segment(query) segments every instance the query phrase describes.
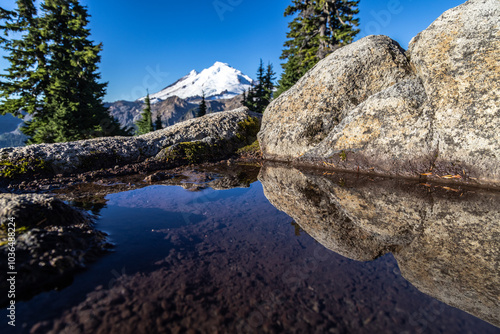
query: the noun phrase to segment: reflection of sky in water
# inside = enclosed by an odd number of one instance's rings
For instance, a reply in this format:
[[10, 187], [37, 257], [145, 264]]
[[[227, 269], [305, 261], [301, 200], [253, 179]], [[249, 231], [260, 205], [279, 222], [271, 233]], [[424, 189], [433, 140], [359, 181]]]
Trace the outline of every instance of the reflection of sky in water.
[[[115, 250], [89, 266], [86, 271], [76, 276], [72, 285], [59, 292], [44, 293], [25, 303], [18, 303], [18, 322], [27, 322], [27, 329], [38, 321], [56, 319], [65, 311], [77, 307], [64, 321], [85, 321], [83, 309], [91, 309], [102, 316], [122, 312], [130, 305], [154, 305], [150, 315], [140, 313], [141, 321], [149, 324], [163, 321], [170, 326], [207, 332], [214, 326], [224, 332], [326, 332], [330, 331], [364, 333], [439, 332], [454, 333], [469, 332], [496, 333], [497, 329], [473, 316], [442, 303], [420, 292], [402, 278], [395, 258], [389, 254], [369, 262], [354, 261], [328, 250], [300, 229], [315, 235], [310, 225], [304, 225], [303, 215], [313, 218], [313, 212], [304, 202], [309, 201], [326, 205], [320, 186], [312, 184], [316, 198], [286, 198], [294, 184], [272, 184], [267, 179], [267, 196], [273, 186], [273, 204], [280, 200], [287, 200], [292, 218], [276, 209], [263, 194], [263, 185], [257, 181], [249, 187], [224, 190], [205, 189], [198, 191], [188, 191], [178, 186], [154, 186], [107, 196], [107, 207], [102, 210], [96, 227], [109, 233], [110, 239], [116, 246]], [[131, 332], [134, 327], [125, 318], [111, 325], [105, 321], [97, 322], [105, 332], [112, 329]], [[108, 296], [120, 294], [120, 304], [108, 305]], [[168, 301], [169, 311], [153, 308], [162, 304], [160, 299]], [[124, 282], [116, 280], [121, 275], [128, 277]], [[93, 291], [101, 285], [105, 292]]]
[[225, 190], [215, 190], [208, 188], [197, 191], [187, 191], [183, 188], [179, 186], [152, 186], [144, 188], [107, 196], [108, 201], [108, 205], [112, 205], [120, 207], [137, 208], [156, 208], [169, 211], [186, 211], [184, 208], [195, 209], [201, 204], [214, 201], [220, 201], [228, 200], [233, 201], [238, 197], [243, 196], [251, 191], [256, 187], [259, 188], [259, 186], [254, 184], [251, 188], [237, 188]]

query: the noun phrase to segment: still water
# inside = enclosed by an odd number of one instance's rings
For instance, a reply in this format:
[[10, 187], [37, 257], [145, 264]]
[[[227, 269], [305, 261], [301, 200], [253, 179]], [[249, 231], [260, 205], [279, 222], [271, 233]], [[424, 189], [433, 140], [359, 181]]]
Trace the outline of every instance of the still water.
[[260, 171], [259, 180], [245, 180], [250, 186], [232, 188], [235, 182], [222, 182], [192, 187], [187, 186], [157, 185], [107, 195], [95, 227], [108, 233], [115, 249], [74, 277], [72, 284], [58, 291], [45, 292], [17, 305], [17, 327], [13, 330], [0, 323], [1, 333], [436, 333], [500, 333], [499, 254], [500, 226], [500, 193], [444, 186], [300, 170], [268, 165]]

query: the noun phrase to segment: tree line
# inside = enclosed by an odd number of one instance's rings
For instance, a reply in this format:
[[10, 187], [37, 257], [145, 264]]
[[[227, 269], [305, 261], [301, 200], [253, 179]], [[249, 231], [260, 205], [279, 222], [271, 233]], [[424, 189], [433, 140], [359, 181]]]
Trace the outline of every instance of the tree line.
[[[10, 11], [0, 7], [0, 45], [7, 53], [6, 58], [10, 65], [5, 74], [0, 74], [0, 115], [8, 113], [26, 120], [21, 131], [29, 137], [27, 144], [60, 142], [114, 135], [132, 135], [132, 129], [123, 127], [110, 115], [103, 102], [106, 91], [107, 83], [102, 83], [98, 67], [102, 45], [90, 42], [89, 17], [86, 7], [82, 6], [78, 0], [43, 0], [38, 11], [34, 0], [17, 0], [15, 9]], [[270, 102], [291, 87], [310, 69], [319, 61], [338, 48], [351, 43], [359, 32], [358, 8], [359, 0], [292, 0], [283, 15], [293, 17], [288, 26], [287, 38], [281, 55], [283, 71], [277, 85], [272, 63], [265, 68], [261, 59], [257, 72], [257, 79], [250, 89], [243, 94], [243, 104], [253, 111], [263, 112]], [[160, 114], [153, 124], [149, 92], [145, 100], [145, 107], [138, 122], [136, 134], [145, 133], [162, 128]], [[208, 112], [204, 95], [197, 113], [200, 117]]]
[[270, 103], [272, 98], [275, 85], [274, 84], [275, 76], [276, 74], [273, 69], [273, 65], [269, 62], [265, 70], [262, 59], [261, 58], [260, 63], [257, 72], [257, 80], [247, 92], [245, 91], [243, 94], [242, 104], [247, 107], [252, 111], [256, 112], [263, 113], [268, 104]]

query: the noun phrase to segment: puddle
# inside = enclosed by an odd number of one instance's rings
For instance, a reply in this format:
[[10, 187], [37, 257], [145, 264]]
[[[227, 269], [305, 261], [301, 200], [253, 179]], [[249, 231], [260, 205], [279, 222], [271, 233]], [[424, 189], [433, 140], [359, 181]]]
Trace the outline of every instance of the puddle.
[[[218, 181], [214, 190], [208, 186], [186, 187], [158, 184], [100, 196], [94, 206], [85, 201], [86, 208], [100, 215], [96, 227], [108, 233], [116, 249], [76, 276], [71, 285], [61, 290], [39, 294], [29, 301], [16, 303], [17, 325], [14, 331], [4, 322], [0, 324], [1, 333], [264, 333], [498, 333], [499, 295], [499, 193], [464, 189], [457, 192], [412, 182], [349, 176], [270, 166], [261, 169], [258, 182], [248, 177], [244, 183]], [[6, 311], [2, 310], [0, 316], [5, 319]]]

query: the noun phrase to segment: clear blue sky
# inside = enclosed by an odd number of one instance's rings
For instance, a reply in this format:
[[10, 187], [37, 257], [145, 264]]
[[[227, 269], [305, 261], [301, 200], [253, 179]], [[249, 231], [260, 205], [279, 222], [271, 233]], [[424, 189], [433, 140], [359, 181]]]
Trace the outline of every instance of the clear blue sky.
[[[147, 87], [152, 94], [195, 69], [199, 71], [210, 66], [216, 61], [225, 62], [254, 78], [260, 57], [265, 62], [273, 63], [276, 71], [281, 74], [280, 57], [283, 43], [286, 37], [287, 25], [291, 18], [283, 16], [284, 9], [290, 4], [291, 0], [198, 0], [182, 1], [160, 0], [81, 0], [82, 4], [86, 5], [91, 16], [92, 39], [104, 45], [100, 69], [104, 81], [109, 82], [106, 101], [133, 100], [145, 95]], [[383, 34], [392, 37], [406, 49], [411, 38], [430, 24], [444, 11], [465, 2], [465, 0], [360, 0], [360, 32], [357, 39], [372, 34]], [[2, 7], [10, 9], [14, 7], [15, 0], [2, 0]], [[7, 67], [6, 61], [1, 59], [0, 70]]]

